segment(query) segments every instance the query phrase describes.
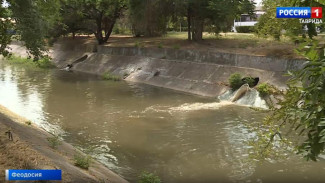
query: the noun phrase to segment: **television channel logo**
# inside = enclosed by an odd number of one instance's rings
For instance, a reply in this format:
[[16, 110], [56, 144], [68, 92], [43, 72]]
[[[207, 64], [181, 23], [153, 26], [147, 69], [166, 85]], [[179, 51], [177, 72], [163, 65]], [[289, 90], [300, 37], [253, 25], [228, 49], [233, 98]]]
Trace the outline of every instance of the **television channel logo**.
[[306, 19], [310, 18], [314, 19], [318, 19], [322, 18], [322, 7], [277, 7], [276, 12], [276, 17], [279, 18], [302, 18]]

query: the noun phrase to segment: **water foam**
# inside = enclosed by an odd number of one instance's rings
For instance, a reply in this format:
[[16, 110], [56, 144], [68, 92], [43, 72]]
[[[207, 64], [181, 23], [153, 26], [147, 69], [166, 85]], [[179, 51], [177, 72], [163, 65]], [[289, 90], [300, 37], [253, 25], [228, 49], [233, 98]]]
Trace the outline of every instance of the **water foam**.
[[173, 107], [169, 108], [169, 110], [174, 111], [188, 111], [205, 110], [216, 110], [220, 108], [221, 107], [231, 105], [234, 103], [227, 101], [222, 101], [222, 102], [204, 103], [191, 103], [193, 104], [186, 103], [181, 105], [177, 107]]

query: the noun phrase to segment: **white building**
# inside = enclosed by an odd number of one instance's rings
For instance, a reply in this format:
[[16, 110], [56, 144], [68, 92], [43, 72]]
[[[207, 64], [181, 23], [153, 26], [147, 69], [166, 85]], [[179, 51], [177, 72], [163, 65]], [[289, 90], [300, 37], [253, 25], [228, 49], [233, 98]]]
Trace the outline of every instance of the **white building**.
[[247, 14], [242, 14], [240, 18], [234, 20], [234, 24], [233, 31], [236, 32], [236, 27], [243, 26], [254, 26], [258, 21], [259, 17], [265, 13], [262, 8], [262, 0], [254, 0], [255, 4], [255, 16], [253, 17]]

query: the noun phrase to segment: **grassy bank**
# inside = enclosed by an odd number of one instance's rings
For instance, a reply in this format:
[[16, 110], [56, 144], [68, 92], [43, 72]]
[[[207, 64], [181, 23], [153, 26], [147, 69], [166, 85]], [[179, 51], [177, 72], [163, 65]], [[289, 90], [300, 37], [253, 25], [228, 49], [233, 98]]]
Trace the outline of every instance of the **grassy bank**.
[[132, 37], [132, 35], [113, 35], [108, 41], [109, 44], [106, 46], [117, 47], [152, 47], [157, 48], [188, 49], [192, 49], [205, 51], [209, 50], [210, 51], [223, 52], [241, 54], [264, 56], [280, 57], [289, 58], [301, 58], [298, 54], [293, 51], [296, 47], [293, 41], [288, 37], [284, 37], [279, 41], [259, 37], [252, 33], [221, 33], [217, 35], [205, 32], [203, 35], [203, 41], [197, 42], [192, 42], [187, 40], [187, 32], [168, 32], [165, 36], [159, 37], [153, 37], [149, 38], [143, 37]]
[[9, 63], [12, 64], [23, 65], [27, 67], [39, 68], [44, 69], [52, 68], [56, 67], [51, 63], [51, 61], [49, 57], [44, 57], [36, 61], [32, 60], [34, 59], [26, 58], [14, 55], [12, 55], [9, 57], [4, 59]]

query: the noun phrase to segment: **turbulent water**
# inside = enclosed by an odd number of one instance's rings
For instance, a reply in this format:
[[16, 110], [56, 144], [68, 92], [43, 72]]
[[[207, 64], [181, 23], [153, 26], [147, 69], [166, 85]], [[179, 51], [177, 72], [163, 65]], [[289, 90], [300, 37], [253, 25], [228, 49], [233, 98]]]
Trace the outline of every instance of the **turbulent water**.
[[[259, 93], [256, 89], [252, 88], [251, 88], [241, 96], [238, 100], [234, 101], [235, 103], [236, 104], [246, 106], [256, 107], [259, 108], [268, 109], [268, 107], [265, 100], [264, 100], [260, 97]], [[229, 90], [225, 92], [225, 93], [218, 97], [221, 101], [231, 101], [231, 100], [235, 95], [238, 90], [235, 91]]]
[[[226, 101], [218, 102], [213, 99], [203, 98], [166, 89], [132, 83], [103, 81], [91, 75], [55, 70], [42, 70], [28, 69], [18, 66], [12, 66], [0, 62], [0, 104], [29, 119], [34, 123], [47, 130], [56, 133], [61, 134], [66, 141], [90, 154], [114, 171], [132, 182], [136, 182], [140, 173], [144, 171], [155, 172], [165, 182], [304, 182], [323, 182], [325, 178], [325, 165], [323, 161], [316, 163], [306, 162], [298, 156], [293, 155], [287, 160], [278, 160], [256, 161], [250, 156], [251, 147], [247, 145], [247, 141], [255, 137], [249, 126], [259, 123], [265, 114]], [[259, 103], [255, 92], [243, 98], [245, 106], [254, 97], [254, 104]]]

